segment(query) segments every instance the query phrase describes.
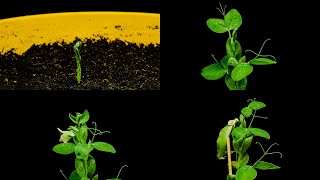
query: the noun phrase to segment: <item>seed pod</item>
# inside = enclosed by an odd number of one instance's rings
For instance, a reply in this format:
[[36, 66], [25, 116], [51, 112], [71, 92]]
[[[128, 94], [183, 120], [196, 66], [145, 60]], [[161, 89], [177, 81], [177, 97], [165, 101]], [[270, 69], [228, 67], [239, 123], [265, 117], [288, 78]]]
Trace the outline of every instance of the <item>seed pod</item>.
[[217, 140], [217, 155], [218, 159], [225, 159], [226, 150], [227, 146], [227, 140], [230, 135], [231, 131], [233, 127], [233, 125], [228, 125], [226, 126], [222, 129], [221, 130], [219, 134], [219, 136]]

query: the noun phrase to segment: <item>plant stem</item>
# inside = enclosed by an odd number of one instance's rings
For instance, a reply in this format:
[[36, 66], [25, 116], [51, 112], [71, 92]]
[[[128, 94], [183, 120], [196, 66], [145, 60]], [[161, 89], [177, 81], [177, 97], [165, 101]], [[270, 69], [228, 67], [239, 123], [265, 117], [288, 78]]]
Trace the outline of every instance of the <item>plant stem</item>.
[[230, 30], [228, 30], [229, 37], [231, 40], [232, 36]]
[[248, 127], [249, 128], [250, 128], [253, 121], [255, 117], [256, 111], [255, 109], [254, 112], [253, 112], [251, 121]]
[[231, 152], [230, 141], [230, 137], [228, 137], [227, 142], [227, 149], [228, 163], [228, 169], [229, 175], [232, 175], [232, 171], [231, 158]]
[[95, 124], [95, 127], [92, 140], [91, 139], [92, 143], [93, 143], [96, 133], [97, 128], [97, 124], [94, 122], [91, 123]]
[[120, 169], [119, 171], [116, 179], [118, 180], [120, 174], [122, 169], [125, 167], [128, 167], [128, 165], [123, 165]]
[[255, 109], [253, 115], [252, 113], [252, 118], [250, 123], [248, 127], [250, 128], [254, 118], [256, 117], [264, 119], [268, 119], [268, 117], [258, 116], [254, 115], [256, 114], [256, 110]]
[[86, 177], [88, 174], [88, 167], [87, 163], [89, 155], [85, 158], [84, 159], [85, 169]]
[[66, 180], [68, 180], [68, 179], [64, 174], [62, 170], [60, 170], [61, 174], [63, 175]]
[[280, 146], [279, 145], [278, 143], [273, 143], [273, 144], [269, 146], [269, 148], [265, 151], [262, 145], [258, 142], [255, 143], [258, 144], [259, 144], [262, 149], [263, 153], [264, 153], [253, 165], [253, 166], [257, 163], [262, 160], [264, 156], [269, 154], [280, 153], [281, 157], [280, 158], [282, 157], [282, 154], [279, 152], [268, 153], [268, 152], [271, 148], [272, 146], [276, 145]]

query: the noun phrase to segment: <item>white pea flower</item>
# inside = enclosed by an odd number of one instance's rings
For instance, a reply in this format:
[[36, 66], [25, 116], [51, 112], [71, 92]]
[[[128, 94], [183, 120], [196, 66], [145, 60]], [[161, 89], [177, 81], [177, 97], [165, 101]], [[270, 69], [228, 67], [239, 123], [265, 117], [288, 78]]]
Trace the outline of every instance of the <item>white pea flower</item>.
[[59, 141], [65, 143], [67, 143], [71, 138], [75, 136], [75, 134], [71, 131], [63, 131], [58, 128], [57, 129], [62, 133], [59, 140]]

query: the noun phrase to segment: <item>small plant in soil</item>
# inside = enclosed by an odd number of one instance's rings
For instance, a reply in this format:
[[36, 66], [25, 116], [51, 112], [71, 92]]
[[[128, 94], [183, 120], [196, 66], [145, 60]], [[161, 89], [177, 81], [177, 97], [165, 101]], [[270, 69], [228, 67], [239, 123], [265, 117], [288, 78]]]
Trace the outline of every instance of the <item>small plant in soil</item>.
[[[86, 124], [90, 117], [89, 113], [86, 109], [82, 114], [77, 112], [75, 116], [70, 114], [69, 115], [70, 120], [76, 125], [68, 127], [67, 131], [63, 131], [58, 128], [61, 134], [59, 141], [63, 143], [58, 144], [53, 147], [53, 151], [59, 154], [63, 155], [67, 155], [75, 153], [76, 156], [75, 161], [75, 169], [69, 177], [69, 180], [98, 180], [98, 174], [95, 174], [96, 166], [96, 162], [93, 156], [90, 155], [91, 151], [95, 149], [103, 152], [112, 153], [116, 153], [115, 148], [111, 144], [104, 142], [94, 141], [95, 135], [101, 135], [110, 131], [102, 131], [98, 130], [95, 122], [92, 123], [96, 126], [93, 128], [89, 128]], [[125, 165], [120, 169], [117, 177], [109, 180], [119, 180], [119, 175], [123, 167], [128, 167]], [[92, 140], [87, 141], [89, 131], [92, 135]], [[68, 180], [68, 179], [61, 170], [62, 175]], [[73, 140], [73, 143], [68, 141]]]
[[224, 77], [225, 83], [229, 90], [245, 90], [247, 86], [247, 76], [253, 72], [253, 65], [269, 65], [276, 64], [276, 60], [274, 56], [270, 55], [261, 55], [261, 52], [264, 45], [268, 39], [264, 42], [258, 53], [251, 50], [247, 50], [244, 52], [252, 52], [255, 56], [248, 61], [246, 56], [242, 54], [242, 49], [240, 44], [237, 40], [237, 32], [242, 23], [242, 18], [240, 14], [236, 9], [232, 9], [226, 14], [226, 6], [223, 8], [220, 3], [220, 8], [221, 9], [217, 8], [223, 16], [223, 19], [215, 18], [209, 18], [206, 23], [209, 29], [216, 33], [228, 33], [228, 38], [225, 45], [226, 49], [226, 54], [219, 62], [212, 54], [212, 56], [216, 63], [211, 64], [203, 68], [201, 74], [205, 79], [210, 80], [216, 80], [220, 79]]
[[[267, 150], [264, 149], [260, 142], [256, 142], [261, 148], [263, 153], [261, 157], [249, 166], [249, 157], [248, 150], [252, 143], [254, 137], [261, 137], [269, 140], [270, 136], [268, 132], [262, 129], [258, 128], [254, 128], [252, 125], [254, 118], [262, 118], [267, 119], [267, 117], [256, 116], [256, 111], [267, 106], [262, 102], [254, 100], [248, 100], [251, 101], [246, 108], [245, 106], [241, 111], [240, 117], [233, 120], [229, 120], [227, 125], [220, 131], [217, 141], [217, 158], [221, 160], [225, 159], [226, 155], [228, 160], [228, 171], [227, 180], [254, 180], [257, 176], [257, 170], [270, 170], [279, 169], [280, 167], [276, 165], [266, 161], [262, 161], [266, 155], [275, 154], [280, 154], [280, 159], [283, 155], [279, 152], [269, 152], [274, 145], [278, 145], [277, 143], [273, 143]], [[230, 134], [232, 137], [232, 142], [233, 152], [231, 149], [231, 145]], [[251, 118], [249, 125], [247, 123], [246, 119]], [[231, 155], [234, 155], [233, 158], [233, 161]], [[235, 170], [235, 173], [232, 171]]]
[[[86, 39], [77, 38], [71, 42], [60, 41], [48, 44], [35, 44], [22, 54], [17, 54], [13, 49], [0, 55], [0, 90], [160, 90], [160, 44], [141, 44], [126, 42], [118, 39], [112, 40], [96, 35], [96, 38]], [[79, 69], [75, 64], [76, 60], [74, 47], [79, 40], [82, 44], [80, 54], [81, 52], [81, 64], [81, 77], [78, 73]]]
[[81, 61], [80, 50], [82, 46], [82, 45], [81, 41], [77, 41], [75, 45], [73, 46], [75, 54], [75, 57], [77, 65], [76, 74], [77, 72], [76, 78], [78, 83], [80, 84], [81, 78]]

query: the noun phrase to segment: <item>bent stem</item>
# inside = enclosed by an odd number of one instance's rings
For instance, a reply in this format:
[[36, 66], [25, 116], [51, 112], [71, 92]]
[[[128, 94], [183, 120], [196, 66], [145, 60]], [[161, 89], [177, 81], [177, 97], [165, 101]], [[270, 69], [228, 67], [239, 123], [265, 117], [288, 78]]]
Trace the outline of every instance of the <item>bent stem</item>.
[[232, 171], [231, 156], [231, 152], [230, 141], [230, 137], [228, 137], [227, 142], [227, 149], [228, 163], [228, 169], [229, 175], [232, 175]]
[[259, 53], [254, 52], [254, 51], [249, 49], [244, 52], [251, 52], [256, 55], [256, 57], [252, 59], [255, 59], [259, 57], [272, 57], [276, 62], [276, 58], [272, 55], [261, 55], [261, 52], [264, 46], [267, 41], [272, 40], [269, 38], [265, 40], [261, 47], [259, 51]]
[[121, 172], [124, 167], [128, 167], [128, 165], [123, 165], [120, 169], [119, 171], [116, 179], [118, 180], [119, 176]]
[[[89, 128], [87, 129], [91, 132], [89, 133], [92, 133], [93, 137], [91, 140], [92, 144], [96, 135], [102, 135], [104, 133], [110, 133], [110, 131], [102, 131], [98, 129], [97, 128], [97, 123], [95, 122], [93, 122], [91, 123], [95, 125], [95, 128]], [[94, 133], [92, 130], [90, 129], [94, 129]]]

